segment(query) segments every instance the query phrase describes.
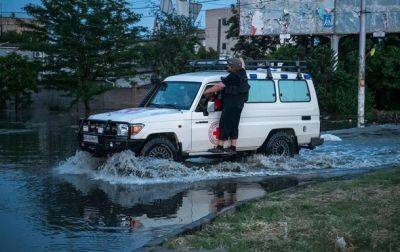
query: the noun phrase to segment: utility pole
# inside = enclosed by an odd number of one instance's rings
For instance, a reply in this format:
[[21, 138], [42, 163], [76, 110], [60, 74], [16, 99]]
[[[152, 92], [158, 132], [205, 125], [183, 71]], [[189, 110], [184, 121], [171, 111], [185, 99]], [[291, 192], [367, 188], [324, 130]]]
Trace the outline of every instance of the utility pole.
[[336, 71], [337, 69], [338, 60], [339, 50], [339, 45], [340, 35], [335, 34], [330, 36], [331, 48], [331, 49], [334, 53], [334, 59], [333, 70]]
[[365, 102], [365, 60], [366, 54], [365, 56], [366, 40], [366, 20], [365, 16], [366, 12], [366, 0], [361, 0], [360, 18], [360, 22], [359, 45], [359, 65], [358, 88], [358, 114], [357, 127], [361, 128], [364, 127], [365, 119], [364, 121], [364, 116], [365, 110], [364, 112]]
[[333, 21], [333, 28], [334, 34], [330, 36], [331, 48], [331, 49], [334, 53], [334, 58], [333, 71], [336, 71], [337, 69], [339, 53], [339, 48], [340, 34], [339, 36], [336, 32], [337, 14], [337, 1], [335, 0], [334, 2]]

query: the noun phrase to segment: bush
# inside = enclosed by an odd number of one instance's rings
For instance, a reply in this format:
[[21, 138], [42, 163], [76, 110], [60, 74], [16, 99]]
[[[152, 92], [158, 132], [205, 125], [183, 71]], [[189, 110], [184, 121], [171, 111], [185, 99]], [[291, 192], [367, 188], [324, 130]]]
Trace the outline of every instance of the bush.
[[1, 92], [0, 97], [0, 106], [3, 100], [3, 107], [6, 101], [11, 101], [14, 105], [16, 111], [25, 106], [31, 103], [31, 94], [38, 91], [37, 80], [38, 73], [39, 69], [39, 64], [33, 62], [29, 62], [27, 58], [19, 55], [15, 53], [12, 53], [7, 55], [0, 58], [0, 80], [1, 78], [0, 87]]

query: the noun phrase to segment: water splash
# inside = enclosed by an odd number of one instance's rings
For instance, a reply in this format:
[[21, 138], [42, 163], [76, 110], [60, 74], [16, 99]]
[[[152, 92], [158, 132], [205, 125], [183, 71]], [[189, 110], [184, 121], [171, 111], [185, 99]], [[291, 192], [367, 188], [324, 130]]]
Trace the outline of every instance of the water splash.
[[323, 141], [342, 141], [342, 139], [341, 138], [331, 134], [324, 134], [320, 136], [322, 137], [321, 138], [325, 140]]
[[192, 159], [185, 163], [179, 163], [168, 160], [155, 159], [144, 157], [137, 157], [129, 150], [116, 154], [107, 160], [94, 158], [88, 154], [80, 151], [60, 164], [56, 169], [62, 174], [85, 174], [93, 179], [106, 181], [112, 184], [145, 184], [168, 183], [181, 183], [228, 178], [255, 176], [280, 175], [299, 173], [311, 173], [331, 169], [343, 169], [372, 168], [380, 166], [387, 166], [400, 165], [400, 127], [389, 128], [383, 125], [382, 127], [372, 127], [368, 130], [343, 130], [322, 135], [328, 139], [325, 144], [314, 150], [302, 150], [300, 154], [292, 158], [274, 156], [254, 155], [236, 162], [221, 162], [217, 163], [205, 158]]
[[92, 157], [89, 153], [81, 151], [76, 151], [75, 155], [71, 156], [67, 160], [60, 162], [56, 169], [60, 174], [86, 174], [96, 169], [102, 162], [102, 160], [97, 158]]

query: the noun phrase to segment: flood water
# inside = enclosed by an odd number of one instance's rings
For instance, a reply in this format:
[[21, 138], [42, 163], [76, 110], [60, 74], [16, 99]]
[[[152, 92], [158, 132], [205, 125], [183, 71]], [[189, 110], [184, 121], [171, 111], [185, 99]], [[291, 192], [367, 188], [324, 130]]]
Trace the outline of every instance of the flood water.
[[322, 133], [327, 140], [325, 144], [313, 151], [303, 150], [295, 158], [268, 157], [257, 155], [235, 162], [197, 158], [183, 163], [135, 157], [128, 151], [115, 155], [107, 160], [97, 159], [76, 150], [76, 120], [66, 114], [37, 116], [26, 120], [22, 123], [0, 120], [0, 242], [2, 251], [91, 250], [104, 250], [131, 251], [141, 247], [157, 237], [163, 237], [177, 229], [236, 202], [253, 198], [296, 183], [285, 176], [301, 174], [345, 174], [400, 165], [400, 126], [391, 125], [373, 126], [362, 129], [352, 129], [336, 130]]

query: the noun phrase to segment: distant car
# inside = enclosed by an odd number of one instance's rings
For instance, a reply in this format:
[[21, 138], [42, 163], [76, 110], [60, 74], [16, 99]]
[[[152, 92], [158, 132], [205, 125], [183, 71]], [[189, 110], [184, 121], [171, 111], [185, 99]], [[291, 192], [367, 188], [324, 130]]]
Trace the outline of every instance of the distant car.
[[[106, 155], [128, 149], [133, 151], [138, 155], [170, 159], [181, 160], [189, 157], [218, 155], [206, 151], [216, 144], [220, 131], [218, 126], [222, 108], [218, 93], [210, 99], [203, 96], [205, 90], [219, 82], [227, 75], [227, 71], [203, 71], [177, 75], [169, 77], [157, 85], [140, 107], [92, 115], [88, 118], [81, 120], [78, 135], [80, 148], [96, 155]], [[297, 72], [273, 72], [260, 69], [256, 70], [247, 70], [248, 80], [251, 87], [248, 101], [245, 105], [241, 116], [237, 146], [238, 153], [244, 152], [291, 156], [298, 153], [301, 147], [312, 149], [324, 142], [320, 137], [320, 116], [317, 98], [312, 79], [309, 74]]]

